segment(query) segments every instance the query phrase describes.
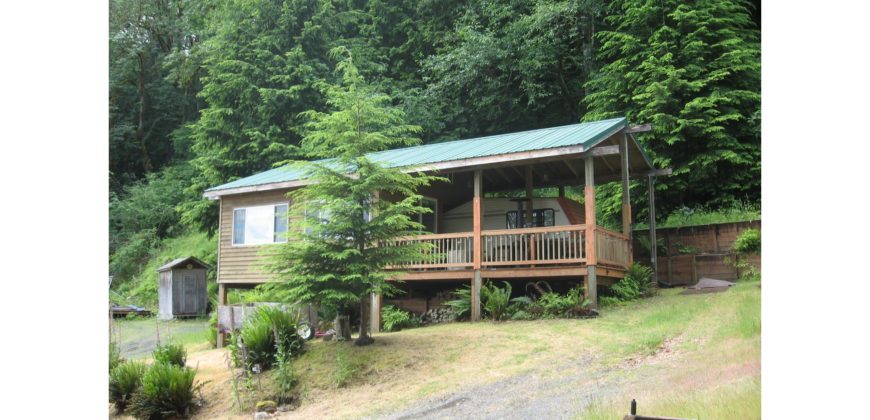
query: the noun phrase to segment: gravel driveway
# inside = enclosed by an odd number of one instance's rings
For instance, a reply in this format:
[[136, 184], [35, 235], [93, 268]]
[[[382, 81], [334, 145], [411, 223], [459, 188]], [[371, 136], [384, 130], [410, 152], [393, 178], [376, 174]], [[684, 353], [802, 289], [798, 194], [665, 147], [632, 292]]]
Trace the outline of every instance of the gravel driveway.
[[618, 390], [625, 380], [623, 375], [613, 375], [613, 367], [604, 367], [591, 356], [586, 355], [575, 361], [563, 364], [556, 370], [561, 373], [554, 377], [550, 369], [547, 373], [534, 371], [500, 380], [487, 384], [465, 388], [441, 397], [425, 400], [399, 412], [377, 417], [397, 420], [402, 419], [435, 418], [515, 419], [543, 418], [552, 419], [571, 418], [593, 400], [608, 396]]

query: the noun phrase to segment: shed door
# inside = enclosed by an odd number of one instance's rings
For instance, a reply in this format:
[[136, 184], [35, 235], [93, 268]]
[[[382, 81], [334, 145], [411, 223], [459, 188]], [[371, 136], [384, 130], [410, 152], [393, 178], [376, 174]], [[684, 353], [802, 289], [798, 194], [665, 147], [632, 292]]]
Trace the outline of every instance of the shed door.
[[182, 276], [183, 280], [183, 312], [186, 314], [197, 313], [197, 308], [196, 302], [197, 296], [197, 283], [195, 273], [190, 270], [185, 270]]

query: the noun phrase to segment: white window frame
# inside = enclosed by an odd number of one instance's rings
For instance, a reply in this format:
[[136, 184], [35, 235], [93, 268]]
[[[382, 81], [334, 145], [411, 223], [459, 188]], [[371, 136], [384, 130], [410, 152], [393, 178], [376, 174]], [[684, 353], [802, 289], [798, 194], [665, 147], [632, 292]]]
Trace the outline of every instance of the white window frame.
[[[235, 234], [235, 215], [236, 210], [246, 210], [250, 208], [267, 207], [273, 207], [273, 214], [272, 221], [273, 219], [272, 231], [274, 236], [274, 216], [275, 218], [274, 207], [282, 205], [286, 205], [289, 213], [290, 206], [289, 202], [278, 202], [274, 203], [271, 203], [252, 205], [247, 206], [233, 207], [231, 213], [232, 214], [231, 221], [231, 231], [230, 242], [232, 247], [245, 247], [266, 246], [284, 243], [287, 242], [286, 232], [283, 238], [279, 238], [276, 242], [273, 235], [273, 242], [260, 243], [254, 244], [237, 244], [234, 242]], [[290, 230], [289, 215], [286, 225], [287, 225], [287, 233]]]

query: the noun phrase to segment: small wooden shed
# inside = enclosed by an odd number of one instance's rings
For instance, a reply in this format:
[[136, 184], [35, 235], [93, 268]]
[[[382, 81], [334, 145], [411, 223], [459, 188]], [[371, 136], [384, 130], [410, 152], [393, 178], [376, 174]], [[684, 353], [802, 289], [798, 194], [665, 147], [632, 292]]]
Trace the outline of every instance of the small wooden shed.
[[157, 269], [159, 280], [158, 294], [159, 300], [159, 319], [171, 319], [175, 317], [184, 317], [205, 315], [207, 307], [207, 295], [206, 272], [212, 267], [193, 256], [173, 260]]

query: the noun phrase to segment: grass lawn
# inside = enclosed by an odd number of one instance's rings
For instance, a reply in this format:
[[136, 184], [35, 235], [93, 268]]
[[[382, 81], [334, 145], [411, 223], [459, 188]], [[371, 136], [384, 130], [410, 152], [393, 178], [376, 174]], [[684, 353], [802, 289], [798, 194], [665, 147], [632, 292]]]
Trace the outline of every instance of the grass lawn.
[[[760, 283], [741, 283], [724, 293], [679, 296], [680, 289], [665, 289], [656, 297], [604, 310], [598, 319], [455, 323], [375, 335], [375, 344], [366, 347], [317, 340], [308, 343], [306, 353], [292, 362], [298, 378], [299, 407], [278, 418], [431, 417], [467, 417], [448, 401], [469, 401], [464, 405], [498, 416], [513, 408], [515, 417], [540, 406], [543, 418], [555, 406], [559, 411], [582, 419], [614, 419], [627, 414], [630, 400], [637, 399], [640, 414], [705, 419], [760, 418]], [[151, 319], [118, 320], [113, 324], [125, 358], [148, 358], [157, 339], [182, 343], [188, 348], [188, 364], [197, 368], [197, 380], [207, 382], [202, 392], [207, 402], [195, 418], [250, 418], [251, 410], [237, 408], [225, 349], [208, 349], [207, 319], [163, 322]], [[260, 375], [263, 384], [252, 382], [245, 400], [251, 404], [267, 397], [271, 374]]]
[[[361, 348], [348, 343], [312, 341], [304, 355], [292, 362], [299, 380], [300, 405], [296, 410], [282, 414], [280, 418], [343, 418], [401, 416], [465, 417], [452, 406], [441, 411], [423, 410], [432, 401], [472, 400], [466, 404], [496, 415], [514, 403], [524, 410], [544, 402], [581, 419], [617, 419], [628, 413], [630, 399], [637, 399], [640, 414], [707, 419], [760, 418], [760, 282], [739, 284], [724, 293], [682, 296], [679, 289], [662, 290], [659, 296], [631, 304], [605, 309], [598, 319], [460, 323], [449, 324], [375, 335], [376, 344]], [[197, 418], [248, 418], [251, 412], [235, 409], [224, 350], [209, 350], [190, 354], [194, 364], [199, 363], [199, 378], [210, 381], [205, 390], [207, 403]]]
[[141, 359], [148, 358], [158, 342], [165, 343], [176, 343], [184, 345], [189, 352], [209, 349], [209, 338], [208, 319], [202, 318], [183, 320], [160, 321], [156, 317], [138, 318], [131, 319], [115, 319], [112, 324], [112, 331], [113, 339], [119, 343], [122, 357], [129, 359]]

